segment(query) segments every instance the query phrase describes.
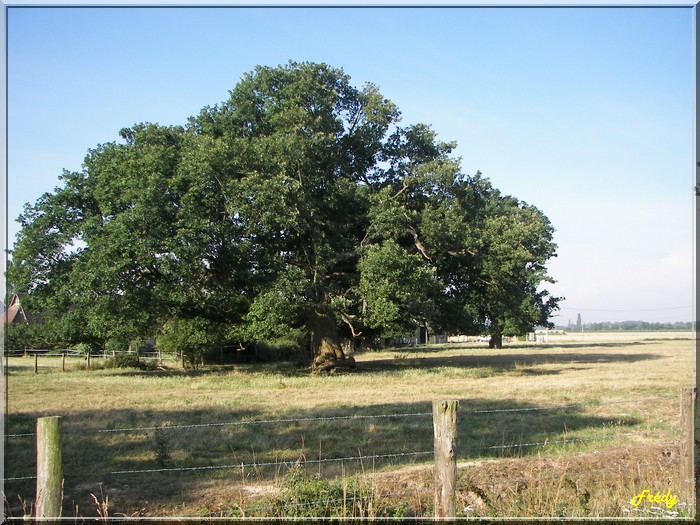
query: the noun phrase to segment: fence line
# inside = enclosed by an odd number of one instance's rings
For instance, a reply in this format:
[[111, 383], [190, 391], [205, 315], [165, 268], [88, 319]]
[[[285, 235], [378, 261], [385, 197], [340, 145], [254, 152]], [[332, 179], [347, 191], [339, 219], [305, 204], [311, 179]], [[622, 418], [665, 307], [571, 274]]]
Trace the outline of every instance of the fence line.
[[[218, 427], [325, 421], [400, 418], [405, 417], [426, 417], [432, 415], [432, 412], [420, 412], [416, 413], [401, 413], [369, 415], [335, 416], [308, 418], [294, 418], [267, 420], [260, 420], [184, 425], [175, 425], [106, 429], [77, 432], [65, 432], [69, 435], [79, 435], [105, 433], [150, 431]], [[163, 472], [175, 472], [253, 468], [293, 464], [298, 463], [292, 461], [210, 466], [151, 469], [117, 471], [106, 473], [112, 475], [135, 474]], [[508, 450], [531, 447], [599, 441], [608, 441], [618, 438], [620, 434], [614, 436], [601, 438], [584, 438], [526, 443], [519, 443], [473, 447], [460, 451], [463, 452], [476, 452], [488, 450]], [[595, 403], [522, 408], [516, 409], [474, 410], [464, 412], [472, 414], [527, 412], [537, 410], [557, 410], [574, 407], [622, 404], [672, 399], [668, 397], [659, 397], [604, 403]], [[338, 458], [329, 458], [318, 460], [305, 460], [303, 464], [315, 464], [332, 462], [428, 455], [433, 452], [415, 452]], [[36, 479], [36, 475], [5, 478], [1, 481], [19, 481]], [[5, 438], [37, 436], [35, 432], [22, 434], [7, 434]], [[83, 475], [83, 473], [71, 473], [67, 475]]]
[[[456, 517], [456, 452], [457, 412], [458, 400], [447, 401], [433, 401], [433, 411], [429, 413], [416, 412], [412, 413], [368, 415], [334, 416], [311, 418], [241, 421], [225, 423], [120, 429], [100, 429], [89, 433], [143, 430], [160, 430], [166, 428], [186, 428], [254, 425], [273, 423], [412, 417], [416, 418], [432, 414], [435, 440], [434, 449], [428, 451], [365, 455], [349, 456], [336, 458], [302, 459], [297, 460], [257, 462], [245, 463], [183, 467], [119, 470], [101, 473], [71, 472], [69, 477], [111, 476], [141, 474], [206, 471], [234, 469], [242, 471], [244, 478], [246, 469], [257, 471], [258, 477], [263, 474], [258, 470], [264, 467], [290, 467], [339, 462], [372, 461], [391, 458], [403, 458], [433, 455], [435, 459], [435, 517]], [[37, 480], [37, 517], [60, 515], [61, 501], [52, 494], [41, 500], [38, 496], [58, 483], [62, 486], [64, 478], [60, 470], [61, 460], [59, 418], [54, 416], [37, 420], [37, 475], [7, 478], [1, 481]], [[550, 441], [547, 436], [544, 441], [470, 447], [459, 452], [506, 450], [611, 440], [638, 435], [633, 433], [621, 434], [596, 438], [579, 438], [567, 439], [566, 427], [563, 432], [564, 439]], [[584, 406], [601, 407], [605, 403], [594, 403], [544, 407], [532, 407], [517, 409], [473, 410], [466, 413], [476, 414], [509, 412], [526, 412], [534, 410], [556, 410]], [[688, 402], [688, 413], [695, 413], [695, 389], [682, 389], [681, 404]], [[58, 473], [43, 459], [47, 450], [56, 451]], [[531, 476], [522, 480], [509, 480], [509, 483], [541, 481], [566, 476], [562, 474], [542, 477]], [[55, 423], [55, 432], [51, 435], [45, 428], [48, 422]], [[633, 402], [649, 402], [645, 399], [606, 403], [610, 405]], [[598, 469], [597, 472], [611, 472], [622, 476], [622, 470]], [[330, 502], [321, 500], [310, 504], [330, 504]], [[446, 446], [442, 441], [445, 435], [449, 442]], [[681, 456], [684, 461], [684, 450], [681, 442]], [[691, 424], [682, 419], [681, 426]], [[652, 511], [662, 511], [664, 509], [652, 507]], [[681, 467], [681, 486], [684, 481]], [[342, 502], [348, 501], [344, 494]], [[677, 513], [665, 513], [669, 516]]]
[[[140, 427], [132, 427], [109, 429], [86, 430], [78, 432], [67, 432], [64, 434], [73, 435], [81, 435], [101, 433], [132, 432], [140, 432], [158, 430], [170, 430], [215, 427], [257, 425], [287, 423], [325, 421], [362, 419], [396, 418], [407, 417], [413, 416], [417, 417], [430, 416], [430, 412], [424, 413], [405, 413], [370, 415], [335, 416], [308, 418], [297, 418], [266, 420], [257, 420], [215, 423], [180, 425], [171, 425]], [[23, 434], [8, 434], [4, 436], [7, 438], [36, 436], [36, 433], [27, 433]]]
[[[107, 475], [143, 474], [148, 473], [205, 471], [218, 470], [241, 469], [251, 469], [275, 466], [289, 466], [349, 461], [354, 461], [431, 455], [434, 451], [423, 451], [419, 452], [408, 452], [374, 455], [365, 455], [335, 458], [312, 459], [265, 462], [243, 463], [189, 467], [177, 467], [167, 468], [114, 471], [103, 473]], [[617, 435], [603, 438], [584, 438], [528, 443], [474, 447], [460, 450], [459, 453], [475, 452], [487, 450], [498, 450], [524, 448], [536, 446], [547, 446], [561, 444], [569, 444], [599, 441], [608, 441], [620, 437]], [[12, 481], [36, 479], [36, 476], [27, 476], [23, 477], [5, 478], [2, 481]], [[93, 476], [97, 473], [83, 472], [69, 472], [66, 476]], [[626, 437], [630, 435], [626, 434], [622, 435]]]
[[0, 481], [10, 481], [29, 480], [36, 479], [36, 476], [24, 476], [22, 477], [16, 477], [8, 478], [4, 478]]
[[[146, 473], [175, 472], [214, 470], [239, 469], [253, 469], [261, 467], [280, 466], [290, 466], [346, 461], [356, 461], [368, 459], [380, 459], [426, 455], [432, 454], [434, 451], [423, 451], [419, 452], [410, 452], [376, 455], [367, 455], [335, 458], [292, 460], [256, 463], [243, 463], [207, 466], [132, 470], [105, 472], [109, 475], [140, 474]], [[535, 446], [546, 446], [558, 444], [568, 444], [599, 441], [608, 441], [616, 439], [621, 436], [628, 437], [632, 434], [617, 435], [603, 438], [586, 438], [528, 443], [474, 447], [460, 450], [461, 453], [489, 450], [520, 448]], [[533, 478], [519, 478], [486, 485], [493, 486], [527, 481]], [[5, 478], [1, 481], [12, 481], [36, 479], [36, 476], [26, 476], [22, 477]], [[78, 476], [95, 475], [95, 473], [81, 472], [69, 472], [66, 476]], [[622, 472], [609, 469], [597, 469], [589, 472], [607, 472], [620, 473]], [[536, 479], [547, 479], [561, 477], [561, 475], [541, 477]]]
[[[71, 358], [86, 358], [88, 354], [79, 352], [74, 350], [67, 349], [65, 350], [38, 350], [18, 351], [7, 353], [6, 355], [13, 358], [35, 356], [39, 357], [56, 358], [64, 357]], [[170, 353], [165, 354], [156, 352], [140, 352], [118, 351], [112, 352], [110, 351], [106, 353], [100, 352], [91, 352], [89, 355], [93, 358], [112, 358], [118, 355], [130, 355], [137, 356], [141, 359], [160, 359], [164, 361], [168, 360], [173, 361], [179, 361], [179, 357]]]
[[181, 425], [170, 425], [155, 427], [122, 428], [114, 429], [104, 429], [88, 432], [89, 433], [126, 432], [131, 431], [154, 430], [164, 430], [194, 428], [213, 427], [254, 425], [324, 421], [348, 420], [363, 419], [374, 419], [387, 418], [416, 417], [431, 416], [430, 412], [424, 413], [405, 413], [370, 415], [332, 416], [311, 418], [296, 418], [269, 420], [257, 420], [203, 424]]
[[[335, 416], [258, 420], [181, 425], [171, 425], [140, 427], [129, 427], [109, 429], [86, 430], [70, 432], [65, 432], [66, 435], [82, 435], [100, 433], [133, 432], [138, 432], [158, 430], [171, 430], [216, 427], [272, 424], [326, 421], [412, 417], [426, 417], [431, 416], [433, 412], [418, 412], [416, 413], [401, 413], [370, 415]], [[607, 402], [603, 403], [598, 402], [551, 406], [504, 409], [466, 410], [458, 412], [458, 418], [465, 414], [515, 413], [537, 411], [558, 410], [577, 407], [602, 406], [636, 403], [665, 400], [673, 400], [677, 398], [670, 397], [660, 397]], [[6, 434], [4, 438], [30, 437], [36, 435], [36, 433], [20, 433], [16, 434]]]

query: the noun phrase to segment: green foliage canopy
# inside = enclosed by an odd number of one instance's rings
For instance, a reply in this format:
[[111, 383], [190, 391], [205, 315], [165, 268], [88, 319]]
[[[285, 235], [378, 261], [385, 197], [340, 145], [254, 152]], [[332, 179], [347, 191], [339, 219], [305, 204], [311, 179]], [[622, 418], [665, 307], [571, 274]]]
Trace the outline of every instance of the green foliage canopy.
[[540, 286], [549, 280], [544, 264], [554, 255], [553, 229], [542, 212], [513, 198], [501, 195], [484, 177], [461, 175], [459, 161], [449, 156], [456, 144], [439, 142], [434, 131], [424, 124], [401, 127], [399, 110], [370, 83], [358, 90], [343, 71], [323, 64], [292, 62], [276, 68], [258, 67], [239, 81], [224, 104], [205, 108], [184, 126], [141, 124], [120, 131], [121, 141], [100, 145], [89, 151], [81, 172], [63, 172], [62, 185], [25, 208], [9, 274], [15, 289], [26, 296], [24, 308], [42, 312], [62, 341], [126, 341], [158, 334], [163, 348], [187, 347], [194, 356], [209, 346], [278, 339], [290, 333], [305, 333], [318, 363], [344, 359], [340, 337], [369, 338], [405, 333], [424, 323], [434, 331], [501, 334], [521, 332], [546, 321], [559, 302]]

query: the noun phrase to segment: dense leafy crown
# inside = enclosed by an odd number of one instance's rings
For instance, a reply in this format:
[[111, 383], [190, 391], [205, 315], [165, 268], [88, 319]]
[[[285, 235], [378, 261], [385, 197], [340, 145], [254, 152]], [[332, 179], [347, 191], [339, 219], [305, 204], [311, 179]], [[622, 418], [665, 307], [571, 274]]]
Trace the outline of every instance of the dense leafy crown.
[[558, 303], [541, 285], [550, 281], [544, 265], [555, 253], [550, 222], [537, 208], [499, 193], [482, 175], [462, 175], [458, 161], [450, 156], [454, 144], [440, 142], [428, 125], [400, 126], [399, 110], [370, 83], [358, 90], [343, 71], [320, 63], [291, 63], [275, 68], [259, 67], [243, 77], [223, 104], [205, 108], [184, 126], [141, 124], [120, 131], [121, 140], [90, 149], [81, 172], [63, 172], [60, 186], [25, 208], [9, 274], [14, 289], [22, 295], [26, 309], [44, 313], [46, 338], [104, 344], [156, 336], [164, 348], [203, 348], [283, 339], [312, 347], [316, 353], [338, 352], [341, 337], [366, 340], [412, 332], [421, 323], [433, 331], [519, 333], [546, 322]]

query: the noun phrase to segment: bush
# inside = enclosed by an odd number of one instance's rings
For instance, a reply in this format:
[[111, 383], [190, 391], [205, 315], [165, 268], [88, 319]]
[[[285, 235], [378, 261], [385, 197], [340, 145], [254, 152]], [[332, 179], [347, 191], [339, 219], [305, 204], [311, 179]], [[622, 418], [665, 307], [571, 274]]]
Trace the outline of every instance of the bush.
[[98, 345], [92, 343], [88, 343], [82, 342], [84, 343], [79, 343], [72, 348], [79, 353], [85, 355], [89, 354], [94, 355], [102, 352]]
[[266, 363], [282, 361], [293, 361], [302, 362], [310, 360], [306, 346], [307, 342], [307, 337], [306, 332], [300, 329], [290, 329], [288, 334], [279, 337], [264, 341], [255, 341], [252, 345], [252, 349], [254, 356], [253, 360], [256, 362]]
[[140, 360], [137, 353], [119, 353], [106, 361], [104, 366], [107, 368], [133, 368], [145, 370], [154, 369], [155, 367], [153, 362]]

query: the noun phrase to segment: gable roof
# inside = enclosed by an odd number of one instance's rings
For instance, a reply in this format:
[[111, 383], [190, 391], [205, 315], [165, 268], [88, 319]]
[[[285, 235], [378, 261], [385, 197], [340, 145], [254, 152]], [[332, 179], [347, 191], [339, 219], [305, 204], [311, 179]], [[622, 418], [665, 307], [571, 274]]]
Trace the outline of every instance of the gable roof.
[[13, 295], [13, 296], [9, 306], [3, 314], [3, 324], [12, 324], [16, 323], [27, 322], [27, 318], [19, 300], [19, 296], [17, 294]]

